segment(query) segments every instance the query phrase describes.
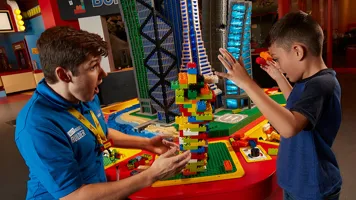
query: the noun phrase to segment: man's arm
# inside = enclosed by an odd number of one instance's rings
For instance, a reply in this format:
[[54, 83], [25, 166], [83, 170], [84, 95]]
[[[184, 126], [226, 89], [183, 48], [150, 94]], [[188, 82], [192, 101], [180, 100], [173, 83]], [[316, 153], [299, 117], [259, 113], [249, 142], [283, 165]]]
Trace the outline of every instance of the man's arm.
[[61, 199], [62, 200], [75, 200], [79, 199], [102, 200], [111, 200], [124, 199], [135, 192], [139, 191], [141, 189], [149, 186], [154, 183], [155, 180], [150, 169], [146, 170], [136, 175], [119, 181], [113, 182], [84, 185], [75, 191]]
[[282, 92], [286, 100], [287, 100], [293, 88], [292, 87], [286, 77], [282, 74], [282, 76], [281, 76], [275, 80], [277, 82], [278, 86]]
[[108, 128], [108, 131], [107, 138], [112, 140], [115, 146], [122, 148], [128, 148], [143, 149], [147, 149], [147, 147], [149, 143], [149, 139], [147, 138], [132, 136], [121, 132], [111, 128]]
[[145, 187], [147, 187], [154, 183], [155, 181], [164, 179], [169, 178], [173, 176], [183, 170], [189, 161], [191, 157], [190, 151], [187, 151], [181, 154], [176, 155], [178, 149], [174, 147], [165, 153], [160, 156], [148, 169], [136, 175], [116, 182], [102, 183], [84, 185], [70, 194], [60, 200], [75, 200], [79, 199], [98, 200], [118, 200], [127, 198], [130, 195]]

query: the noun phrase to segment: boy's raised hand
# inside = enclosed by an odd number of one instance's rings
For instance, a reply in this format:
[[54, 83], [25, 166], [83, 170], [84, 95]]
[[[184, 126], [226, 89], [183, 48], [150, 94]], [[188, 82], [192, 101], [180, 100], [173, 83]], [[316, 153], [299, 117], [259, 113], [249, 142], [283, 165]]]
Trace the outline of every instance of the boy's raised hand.
[[238, 61], [225, 49], [220, 48], [219, 50], [221, 54], [221, 55], [217, 56], [227, 70], [227, 73], [219, 72], [215, 72], [218, 76], [229, 79], [235, 83], [235, 84], [241, 88], [245, 88], [247, 84], [251, 82], [252, 80], [250, 76], [248, 74], [245, 68], [241, 56]]
[[266, 66], [262, 66], [261, 64], [261, 68], [268, 73], [270, 77], [276, 81], [281, 78], [283, 78], [283, 75], [279, 66], [275, 61], [267, 61], [267, 65]]

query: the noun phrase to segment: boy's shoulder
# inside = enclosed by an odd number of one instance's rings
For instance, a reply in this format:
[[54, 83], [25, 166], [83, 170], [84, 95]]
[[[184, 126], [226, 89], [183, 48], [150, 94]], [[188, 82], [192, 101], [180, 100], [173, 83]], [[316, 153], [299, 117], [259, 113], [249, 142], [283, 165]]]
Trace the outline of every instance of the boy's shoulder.
[[302, 80], [296, 83], [295, 87], [299, 87], [302, 88], [302, 91], [305, 92], [315, 95], [332, 95], [336, 92], [337, 93], [339, 93], [340, 89], [341, 89], [338, 81], [336, 77], [336, 73], [334, 70], [330, 69], [323, 69], [318, 72], [312, 76]]

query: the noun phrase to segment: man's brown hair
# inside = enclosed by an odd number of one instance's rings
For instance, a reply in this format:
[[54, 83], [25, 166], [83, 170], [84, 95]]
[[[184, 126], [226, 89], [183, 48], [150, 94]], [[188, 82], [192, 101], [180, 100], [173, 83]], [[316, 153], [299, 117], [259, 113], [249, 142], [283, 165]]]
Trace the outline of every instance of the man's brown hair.
[[62, 67], [72, 72], [74, 76], [78, 75], [78, 66], [87, 60], [89, 56], [107, 56], [108, 49], [107, 44], [99, 35], [85, 31], [75, 29], [70, 27], [62, 26], [58, 26], [56, 27], [50, 28], [44, 31], [41, 35], [37, 42], [37, 47], [39, 51], [39, 55], [45, 78], [48, 83], [53, 84], [59, 81], [58, 80], [55, 73], [55, 69], [58, 67]]
[[320, 56], [322, 52], [323, 45], [324, 39], [324, 35], [320, 26], [311, 16], [303, 12], [299, 11], [300, 12], [293, 12], [289, 13], [283, 17], [275, 23], [270, 31], [268, 41], [270, 46], [274, 43], [288, 51], [290, 50], [291, 46], [294, 42], [302, 43], [307, 49], [310, 54], [314, 56]]

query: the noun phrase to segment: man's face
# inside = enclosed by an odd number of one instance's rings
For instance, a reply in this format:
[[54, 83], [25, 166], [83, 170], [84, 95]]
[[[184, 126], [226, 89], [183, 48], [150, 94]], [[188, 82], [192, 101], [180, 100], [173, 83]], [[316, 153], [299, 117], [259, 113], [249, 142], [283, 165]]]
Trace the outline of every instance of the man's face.
[[274, 43], [269, 47], [269, 51], [274, 61], [278, 63], [281, 72], [286, 73], [286, 77], [292, 82], [296, 82], [302, 78], [303, 71], [303, 67], [301, 66], [297, 56], [294, 50], [286, 51], [284, 48], [280, 47]]
[[97, 57], [90, 56], [87, 60], [78, 67], [78, 72], [77, 76], [72, 76], [72, 80], [69, 84], [69, 90], [74, 97], [79, 100], [83, 102], [87, 102], [93, 100], [95, 95], [99, 93], [99, 91], [98, 87], [101, 83], [103, 77], [107, 76], [107, 75], [103, 70], [100, 65], [101, 60], [101, 56]]

